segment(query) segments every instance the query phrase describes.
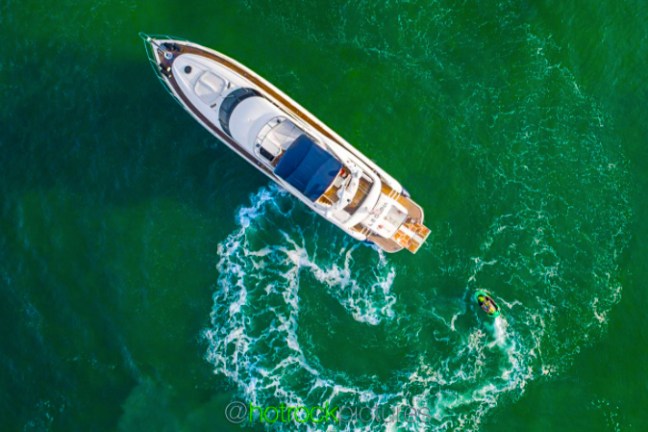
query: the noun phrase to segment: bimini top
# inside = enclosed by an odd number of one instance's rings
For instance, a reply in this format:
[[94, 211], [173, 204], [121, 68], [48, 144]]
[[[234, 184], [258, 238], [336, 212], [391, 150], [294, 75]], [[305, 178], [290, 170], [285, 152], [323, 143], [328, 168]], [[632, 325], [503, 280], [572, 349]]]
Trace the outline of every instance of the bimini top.
[[316, 200], [323, 194], [333, 181], [342, 167], [342, 163], [315, 143], [307, 135], [300, 135], [291, 145], [279, 161], [274, 173], [289, 183], [312, 201]]

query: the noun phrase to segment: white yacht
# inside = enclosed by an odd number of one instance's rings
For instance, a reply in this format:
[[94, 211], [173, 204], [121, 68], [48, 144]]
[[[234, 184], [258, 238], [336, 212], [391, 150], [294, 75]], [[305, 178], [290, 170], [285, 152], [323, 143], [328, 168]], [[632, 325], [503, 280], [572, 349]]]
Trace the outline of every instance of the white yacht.
[[356, 239], [373, 243], [387, 252], [395, 252], [405, 248], [414, 253], [419, 249], [431, 231], [423, 225], [423, 210], [397, 181], [296, 102], [251, 70], [234, 60], [216, 51], [184, 40], [142, 34], [149, 57], [160, 79], [181, 105], [205, 128], [251, 164], [298, 198], [314, 211]]

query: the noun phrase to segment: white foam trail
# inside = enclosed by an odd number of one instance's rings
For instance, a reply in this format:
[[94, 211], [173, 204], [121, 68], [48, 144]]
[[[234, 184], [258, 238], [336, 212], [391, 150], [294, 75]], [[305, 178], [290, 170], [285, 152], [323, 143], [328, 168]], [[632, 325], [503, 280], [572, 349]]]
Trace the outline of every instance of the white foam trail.
[[[384, 254], [353, 244], [325, 253], [309, 242], [295, 222], [295, 201], [274, 187], [262, 189], [252, 197], [252, 205], [240, 209], [237, 216], [238, 229], [218, 246], [218, 288], [214, 295], [214, 308], [211, 315], [212, 326], [203, 333], [209, 343], [207, 358], [217, 371], [235, 382], [247, 400], [257, 405], [278, 400], [290, 405], [322, 404], [356, 406], [388, 405], [391, 410], [405, 409], [415, 404], [426, 409], [430, 416], [424, 422], [401, 418], [396, 422], [370, 422], [363, 426], [356, 423], [345, 424], [341, 430], [442, 430], [459, 425], [476, 424], [474, 413], [461, 412], [460, 407], [476, 407], [477, 412], [496, 404], [499, 394], [523, 386], [525, 378], [520, 347], [509, 342], [517, 337], [502, 324], [496, 339], [497, 350], [493, 350], [490, 335], [477, 327], [470, 333], [465, 345], [458, 344], [453, 357], [432, 365], [423, 356], [418, 366], [401, 370], [393, 391], [375, 390], [384, 386], [379, 382], [369, 386], [355, 386], [345, 378], [322, 367], [316, 359], [307, 358], [298, 336], [299, 296], [300, 279], [307, 273], [325, 289], [357, 322], [373, 325], [388, 322], [394, 327], [396, 296], [390, 291], [397, 273]], [[496, 380], [484, 379], [483, 374], [502, 355], [509, 359], [508, 365]], [[465, 312], [453, 314], [452, 321], [442, 327], [456, 338], [464, 338], [454, 327], [455, 321], [467, 318]], [[358, 261], [371, 261], [371, 266], [357, 269]], [[364, 251], [372, 252], [361, 260], [353, 258]], [[268, 226], [276, 231], [276, 235], [267, 234]], [[466, 392], [471, 382], [480, 384]], [[263, 224], [264, 230], [256, 229]]]
[[496, 317], [494, 321], [495, 337], [495, 344], [499, 347], [503, 347], [507, 341], [507, 332], [508, 322], [501, 316]]

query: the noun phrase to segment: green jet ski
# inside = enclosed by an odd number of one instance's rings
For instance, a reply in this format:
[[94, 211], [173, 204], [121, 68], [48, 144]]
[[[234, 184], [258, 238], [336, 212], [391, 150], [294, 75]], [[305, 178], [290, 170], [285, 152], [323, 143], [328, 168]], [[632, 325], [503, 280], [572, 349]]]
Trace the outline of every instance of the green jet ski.
[[485, 313], [490, 317], [495, 318], [500, 315], [500, 309], [488, 292], [482, 290], [478, 290], [474, 295], [474, 299]]

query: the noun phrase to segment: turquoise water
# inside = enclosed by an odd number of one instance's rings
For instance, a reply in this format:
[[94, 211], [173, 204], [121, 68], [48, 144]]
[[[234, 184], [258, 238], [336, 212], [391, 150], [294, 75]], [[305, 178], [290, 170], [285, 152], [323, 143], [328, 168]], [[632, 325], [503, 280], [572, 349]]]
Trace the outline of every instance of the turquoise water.
[[[339, 1], [312, 3], [261, 0], [226, 2], [60, 2], [55, 5], [13, 1], [0, 5], [0, 27], [5, 49], [0, 64], [0, 197], [0, 322], [1, 430], [237, 431], [229, 404], [312, 406], [326, 404], [346, 408], [342, 424], [274, 424], [275, 430], [467, 430], [644, 431], [648, 426], [648, 323], [642, 305], [646, 272], [648, 201], [647, 99], [648, 5], [640, 1], [564, 4], [560, 2]], [[200, 127], [163, 90], [147, 63], [138, 31], [173, 34], [207, 45], [238, 59], [277, 85], [401, 181], [425, 210], [431, 236], [420, 253], [387, 255], [355, 242], [273, 185]], [[503, 310], [497, 321], [486, 320], [469, 299], [477, 287], [492, 291]], [[364, 407], [402, 413], [398, 418], [350, 417]], [[243, 430], [264, 430], [259, 418], [242, 424]]]

